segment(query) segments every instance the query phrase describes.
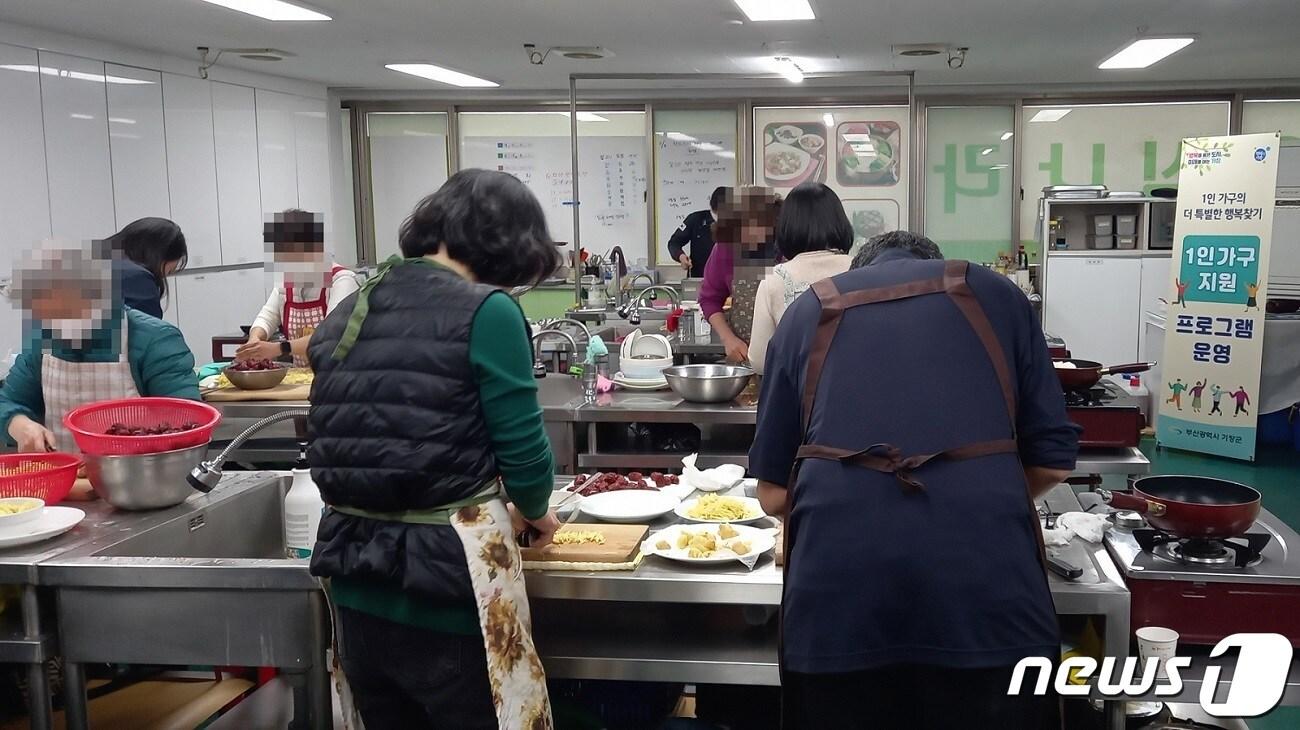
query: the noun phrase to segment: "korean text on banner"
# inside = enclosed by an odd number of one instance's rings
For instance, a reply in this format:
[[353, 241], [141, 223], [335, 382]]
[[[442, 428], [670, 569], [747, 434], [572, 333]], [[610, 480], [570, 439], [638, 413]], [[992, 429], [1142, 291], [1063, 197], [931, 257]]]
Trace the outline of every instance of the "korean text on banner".
[[1169, 322], [1162, 365], [1157, 440], [1165, 446], [1253, 461], [1256, 438], [1255, 406], [1259, 400], [1265, 305], [1280, 139], [1279, 133], [1185, 139], [1182, 146], [1175, 228], [1176, 243], [1171, 274]]

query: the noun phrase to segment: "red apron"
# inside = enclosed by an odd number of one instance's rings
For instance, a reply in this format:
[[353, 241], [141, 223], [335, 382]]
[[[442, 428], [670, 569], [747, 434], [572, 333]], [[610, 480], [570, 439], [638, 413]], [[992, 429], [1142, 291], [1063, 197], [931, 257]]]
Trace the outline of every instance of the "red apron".
[[[294, 340], [304, 336], [310, 336], [327, 315], [329, 291], [334, 278], [340, 271], [346, 271], [345, 267], [334, 265], [327, 274], [318, 298], [311, 300], [296, 300], [293, 284], [285, 283], [285, 300], [282, 315], [281, 330], [287, 340]], [[294, 367], [309, 367], [307, 359], [294, 355]]]
[[[823, 459], [837, 461], [893, 475], [903, 490], [925, 490], [925, 485], [915, 473], [933, 460], [962, 460], [997, 454], [1018, 454], [1015, 432], [1016, 416], [1016, 398], [1011, 372], [1002, 347], [988, 318], [966, 281], [968, 261], [952, 260], [945, 263], [944, 276], [877, 288], [864, 289], [842, 294], [830, 278], [811, 285], [821, 304], [821, 316], [810, 347], [801, 406], [804, 444], [798, 450], [794, 469], [786, 486], [786, 528], [782, 531], [786, 567], [791, 565], [797, 538], [792, 519], [799, 466], [804, 459]], [[897, 446], [879, 442], [854, 451], [808, 442], [808, 431], [822, 371], [844, 311], [859, 306], [936, 294], [946, 295], [953, 301], [979, 339], [993, 367], [1005, 402], [1011, 434], [1010, 438], [968, 443], [936, 453], [903, 455]], [[1031, 496], [1026, 482], [1026, 518], [1033, 522], [1033, 531], [1039, 546], [1039, 561], [1043, 562], [1043, 542]], [[781, 666], [785, 664], [783, 646]]]

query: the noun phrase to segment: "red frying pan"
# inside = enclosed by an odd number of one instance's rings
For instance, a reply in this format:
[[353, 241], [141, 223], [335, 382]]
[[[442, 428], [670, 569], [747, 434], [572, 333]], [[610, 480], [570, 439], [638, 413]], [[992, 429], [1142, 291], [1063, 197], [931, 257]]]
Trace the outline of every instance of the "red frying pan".
[[1164, 475], [1137, 479], [1131, 495], [1102, 489], [1097, 490], [1103, 501], [1117, 508], [1135, 510], [1143, 514], [1151, 525], [1179, 536], [1191, 538], [1228, 538], [1243, 534], [1253, 525], [1260, 511], [1261, 494], [1256, 490], [1243, 484], [1208, 477]]
[[[1157, 364], [1153, 362], [1105, 366], [1098, 362], [1078, 359], [1054, 358], [1053, 363], [1056, 374], [1064, 390], [1087, 390], [1098, 382], [1102, 376], [1110, 374], [1135, 373], [1144, 372]], [[1063, 367], [1067, 363], [1074, 367]]]

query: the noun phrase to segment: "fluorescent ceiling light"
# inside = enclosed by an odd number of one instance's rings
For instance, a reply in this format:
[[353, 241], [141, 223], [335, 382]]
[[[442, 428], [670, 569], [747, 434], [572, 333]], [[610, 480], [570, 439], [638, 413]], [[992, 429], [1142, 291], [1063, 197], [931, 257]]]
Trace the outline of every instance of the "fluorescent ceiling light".
[[871, 135], [866, 133], [846, 133], [841, 135], [844, 140], [851, 143], [871, 143], [872, 139]]
[[991, 147], [988, 147], [981, 150], [980, 155], [982, 156], [986, 156], [992, 153], [995, 150]]
[[79, 113], [72, 113], [68, 116], [75, 119], [88, 120], [93, 120], [95, 116]]
[[1068, 109], [1041, 109], [1030, 120], [1030, 122], [1056, 122], [1068, 114], [1072, 110]]
[[135, 119], [124, 118], [118, 117], [109, 117], [108, 121], [111, 123], [115, 123], [129, 125], [133, 125], [137, 123]]
[[590, 112], [581, 112], [577, 112], [577, 121], [594, 122], [605, 122], [609, 121], [606, 117]]
[[1006, 141], [1012, 138], [1015, 134], [1011, 131], [1006, 131], [1001, 135], [1000, 140], [1002, 141]]
[[713, 154], [721, 158], [734, 159], [735, 157], [735, 152], [729, 150], [715, 151]]
[[749, 20], [754, 22], [794, 20], [810, 20], [816, 18], [808, 0], [735, 0], [736, 4]]
[[416, 76], [438, 82], [460, 87], [481, 88], [499, 87], [498, 83], [428, 63], [392, 63], [384, 66], [391, 70]]
[[804, 75], [802, 71], [799, 67], [791, 58], [785, 57], [775, 57], [773, 60], [775, 71], [792, 83], [799, 83], [803, 81]]
[[835, 123], [833, 115], [829, 113], [825, 113], [822, 118], [823, 123], [828, 127], [833, 127]]
[[280, 0], [204, 0], [205, 2], [248, 14], [272, 21], [330, 21], [331, 17], [316, 11]]
[[22, 64], [0, 65], [0, 70], [6, 70], [22, 72], [38, 73], [48, 76], [101, 83], [128, 84], [128, 85], [153, 84], [152, 81], [109, 75], [96, 74], [57, 68]]
[[665, 136], [669, 139], [681, 142], [693, 142], [697, 141], [697, 138], [681, 132], [671, 131], [673, 132], [667, 132]]
[[852, 150], [856, 153], [871, 154], [875, 154], [876, 150], [873, 144], [868, 142], [861, 143], [851, 143], [850, 146]]
[[695, 146], [702, 151], [717, 152], [724, 151], [721, 146], [714, 143], [705, 142], [696, 144]]
[[1098, 68], [1107, 70], [1118, 69], [1138, 69], [1148, 67], [1193, 43], [1195, 39], [1190, 37], [1168, 37], [1164, 38], [1142, 38], [1135, 40], [1100, 63]]

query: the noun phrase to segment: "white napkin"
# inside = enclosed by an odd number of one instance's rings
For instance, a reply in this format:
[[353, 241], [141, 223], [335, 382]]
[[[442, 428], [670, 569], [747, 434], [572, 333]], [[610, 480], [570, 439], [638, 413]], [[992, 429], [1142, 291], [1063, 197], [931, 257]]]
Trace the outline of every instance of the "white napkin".
[[1060, 527], [1055, 528], [1043, 528], [1042, 533], [1045, 546], [1063, 546], [1068, 544], [1073, 534], [1070, 530]]
[[1110, 523], [1104, 515], [1076, 511], [1062, 514], [1057, 519], [1058, 526], [1069, 531], [1087, 541], [1096, 544], [1102, 542], [1104, 533], [1110, 527]]
[[743, 467], [735, 464], [725, 464], [710, 469], [702, 470], [696, 468], [697, 454], [691, 454], [682, 459], [683, 468], [682, 481], [699, 491], [714, 492], [734, 487], [743, 480], [745, 471]]

